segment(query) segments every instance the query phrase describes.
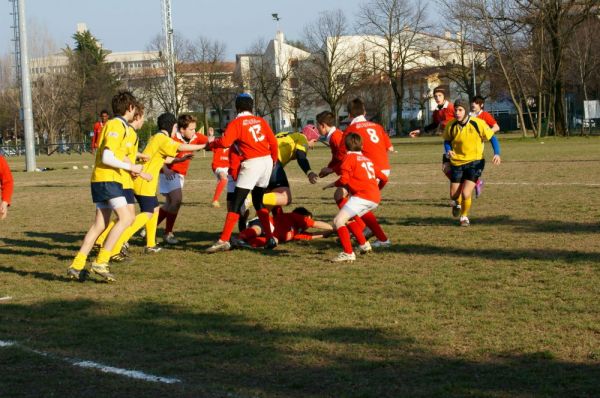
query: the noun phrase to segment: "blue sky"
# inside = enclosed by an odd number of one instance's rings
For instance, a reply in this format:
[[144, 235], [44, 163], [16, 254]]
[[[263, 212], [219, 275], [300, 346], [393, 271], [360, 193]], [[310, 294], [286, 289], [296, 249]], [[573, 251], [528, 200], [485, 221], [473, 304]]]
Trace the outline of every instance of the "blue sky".
[[[226, 43], [228, 59], [234, 60], [235, 54], [244, 52], [259, 38], [270, 38], [274, 36], [276, 25], [272, 20], [271, 13], [278, 12], [281, 18], [280, 24], [288, 39], [301, 39], [304, 26], [315, 19], [320, 10], [343, 8], [351, 22], [356, 13], [359, 4], [366, 0], [253, 0], [172, 0], [174, 29], [187, 38], [194, 39], [200, 36], [221, 40]], [[77, 22], [85, 22], [89, 29], [103, 44], [105, 48], [115, 51], [144, 50], [153, 37], [161, 32], [161, 0], [26, 0], [26, 10], [31, 32], [40, 31], [47, 31], [59, 48], [72, 43], [71, 36], [75, 31]], [[4, 0], [0, 9], [0, 55], [12, 51], [12, 31], [9, 27], [12, 23], [10, 2]]]

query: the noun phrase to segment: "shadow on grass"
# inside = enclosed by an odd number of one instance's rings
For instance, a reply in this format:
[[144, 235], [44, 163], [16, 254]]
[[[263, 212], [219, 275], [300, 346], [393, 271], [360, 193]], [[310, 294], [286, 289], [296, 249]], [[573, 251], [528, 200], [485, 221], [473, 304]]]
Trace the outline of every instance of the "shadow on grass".
[[69, 278], [50, 273], [43, 272], [33, 271], [18, 270], [13, 267], [0, 266], [0, 273], [12, 273], [20, 276], [27, 277], [32, 277], [37, 279], [41, 279], [49, 281], [72, 282]]
[[[555, 360], [550, 352], [524, 354], [498, 353], [480, 361], [440, 355], [430, 351], [423, 343], [409, 336], [399, 335], [378, 328], [297, 326], [279, 329], [242, 316], [220, 313], [196, 313], [182, 307], [145, 302], [113, 307], [108, 303], [81, 300], [48, 302], [32, 305], [4, 304], [0, 313], [0, 339], [17, 340], [29, 347], [130, 369], [137, 369], [164, 376], [182, 378], [183, 386], [173, 386], [170, 396], [194, 396], [208, 391], [210, 396], [226, 396], [225, 391], [234, 391], [233, 396], [319, 397], [324, 396], [372, 397], [467, 396], [495, 397], [502, 396], [594, 396], [598, 391], [597, 377], [599, 369], [597, 364], [576, 364]], [[33, 394], [51, 381], [46, 372], [28, 373], [27, 383], [15, 383], [10, 364], [0, 364], [0, 388], [21, 395]], [[59, 384], [54, 392], [56, 396], [77, 395], [79, 386]], [[102, 391], [118, 397], [119, 379], [104, 384]]]

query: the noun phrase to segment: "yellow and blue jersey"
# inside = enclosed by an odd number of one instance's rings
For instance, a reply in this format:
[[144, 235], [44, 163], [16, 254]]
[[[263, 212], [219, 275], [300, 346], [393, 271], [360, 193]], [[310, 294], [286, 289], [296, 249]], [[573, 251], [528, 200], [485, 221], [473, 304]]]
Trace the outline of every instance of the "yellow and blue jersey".
[[451, 148], [455, 152], [455, 156], [450, 160], [452, 165], [456, 166], [460, 166], [474, 161], [483, 159], [484, 146], [483, 142], [488, 141], [495, 135], [487, 124], [483, 120], [476, 118], [470, 118], [464, 126], [461, 126], [455, 118], [447, 124], [444, 130], [443, 137], [444, 141], [450, 142]]
[[300, 133], [293, 133], [281, 132], [276, 135], [278, 146], [278, 160], [284, 167], [292, 160], [296, 159], [296, 151], [299, 150], [307, 153], [308, 142], [304, 134]]
[[152, 177], [152, 181], [146, 181], [141, 178], [134, 179], [134, 191], [136, 195], [145, 196], [155, 196], [157, 189], [160, 171], [167, 157], [175, 157], [181, 144], [163, 133], [160, 132], [153, 135], [148, 142], [142, 154], [148, 155], [151, 158], [143, 165], [143, 172], [150, 174]]
[[102, 131], [97, 152], [96, 152], [94, 168], [92, 172], [91, 182], [122, 182], [122, 175], [121, 170], [104, 164], [102, 161], [102, 156], [105, 149], [111, 150], [117, 158], [122, 160], [124, 156], [118, 157], [123, 152], [122, 148], [123, 142], [128, 134], [129, 127], [126, 121], [119, 117], [115, 117], [107, 122]]

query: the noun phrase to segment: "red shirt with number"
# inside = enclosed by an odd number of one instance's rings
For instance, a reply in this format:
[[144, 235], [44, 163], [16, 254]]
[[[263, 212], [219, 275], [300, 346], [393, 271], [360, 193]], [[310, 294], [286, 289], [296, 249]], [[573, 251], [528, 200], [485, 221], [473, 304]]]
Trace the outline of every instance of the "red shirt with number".
[[212, 170], [214, 171], [218, 168], [229, 168], [230, 164], [229, 157], [230, 148], [214, 148], [213, 151]]
[[345, 155], [345, 148], [343, 144], [343, 135], [344, 133], [340, 130], [334, 127], [327, 136], [327, 140], [329, 144], [332, 156], [331, 160], [327, 167], [331, 169], [338, 175], [340, 174], [340, 167], [343, 159]]
[[255, 116], [248, 112], [242, 112], [229, 124], [223, 136], [217, 139], [211, 144], [211, 148], [229, 147], [236, 143], [243, 160], [262, 157], [271, 155], [273, 162], [276, 162], [278, 158], [278, 146], [277, 141], [268, 123], [261, 117]]
[[[194, 145], [200, 145], [208, 143], [208, 137], [202, 134], [196, 133], [188, 142], [178, 131], [170, 137], [175, 141], [182, 143], [188, 143]], [[173, 171], [181, 175], [186, 175], [190, 165], [191, 159], [184, 160], [185, 161], [168, 165], [167, 167]], [[182, 151], [177, 153], [177, 158], [182, 158], [184, 155], [192, 153], [188, 151]]]
[[390, 165], [388, 155], [388, 149], [392, 147], [389, 137], [382, 126], [376, 123], [368, 121], [362, 115], [355, 118], [345, 131], [343, 137], [344, 141], [348, 134], [353, 133], [359, 134], [362, 138], [362, 152], [366, 157], [370, 158], [377, 167], [381, 170], [390, 170]]
[[355, 152], [351, 151], [346, 154], [341, 166], [341, 174], [339, 179], [335, 182], [335, 186], [340, 187], [345, 187], [349, 191], [351, 195], [377, 203], [381, 201], [380, 189], [384, 186], [388, 179], [386, 175], [382, 173], [381, 169], [368, 157], [361, 152]]

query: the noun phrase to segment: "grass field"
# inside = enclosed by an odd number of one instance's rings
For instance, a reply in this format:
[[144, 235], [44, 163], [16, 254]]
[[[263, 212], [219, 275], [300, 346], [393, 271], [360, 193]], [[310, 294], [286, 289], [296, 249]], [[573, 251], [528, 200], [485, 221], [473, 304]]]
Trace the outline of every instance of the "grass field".
[[[175, 230], [183, 245], [155, 255], [143, 255], [141, 238], [133, 241], [134, 264], [113, 266], [118, 283], [68, 282], [64, 273], [93, 217], [88, 181], [92, 155], [39, 157], [37, 167], [52, 167], [56, 170], [30, 174], [22, 172], [24, 159], [10, 158], [17, 186], [8, 220], [0, 224], [0, 295], [13, 297], [0, 303], [0, 341], [19, 344], [0, 348], [0, 397], [166, 397], [465, 397], [600, 397], [600, 138], [584, 138], [529, 140], [502, 138], [503, 165], [486, 167], [484, 193], [473, 205], [470, 228], [459, 228], [449, 214], [446, 178], [440, 173], [441, 144], [438, 139], [396, 140], [397, 153], [392, 156], [392, 176], [377, 214], [394, 243], [392, 248], [343, 266], [327, 262], [340, 251], [334, 239], [279, 246], [274, 252], [238, 251], [208, 255], [202, 251], [218, 237], [226, 211], [209, 207], [215, 183], [210, 170], [210, 156], [195, 158], [186, 185], [183, 206]], [[332, 220], [336, 210], [331, 192], [309, 185], [295, 164], [288, 166], [295, 203], [312, 209], [317, 219]], [[84, 360], [181, 380], [174, 384], [144, 381], [72, 366], [65, 358]], [[327, 163], [328, 149], [322, 146], [309, 155], [315, 170]]]

